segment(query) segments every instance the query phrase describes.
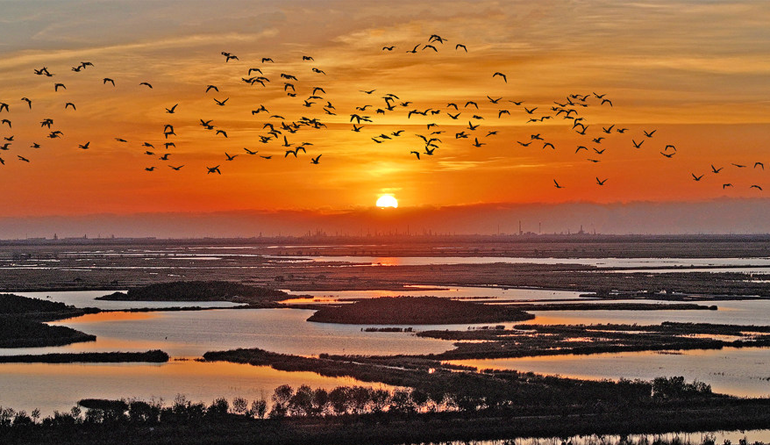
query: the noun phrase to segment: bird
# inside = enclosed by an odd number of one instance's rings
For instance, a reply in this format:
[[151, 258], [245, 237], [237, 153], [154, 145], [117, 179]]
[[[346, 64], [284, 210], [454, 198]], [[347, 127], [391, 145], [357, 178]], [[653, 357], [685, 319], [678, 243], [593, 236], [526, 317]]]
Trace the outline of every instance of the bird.
[[758, 165], [759, 166], [764, 170], [764, 164], [761, 162], [755, 162], [754, 167], [755, 169]]
[[216, 130], [215, 134], [222, 134], [226, 139], [228, 136], [226, 132], [227, 131], [221, 130]]
[[466, 46], [463, 44], [456, 44], [456, 45], [455, 49], [457, 50], [461, 48], [466, 52], [468, 51]]
[[396, 47], [394, 46], [385, 46], [381, 48], [383, 49], [381, 50], [386, 51], [391, 51]]
[[723, 168], [724, 167], [717, 168], [712, 164], [711, 166], [712, 172], [716, 174], [720, 172]]
[[214, 90], [217, 92], [219, 92], [219, 90], [217, 86], [213, 85], [209, 84], [211, 85], [207, 85], [205, 92], [207, 93], [211, 90], [213, 89]]
[[226, 152], [225, 151], [226, 160], [228, 161], [232, 161], [239, 155], [230, 155]]
[[561, 186], [554, 178], [553, 183], [554, 181], [555, 188], [560, 189], [565, 187]]
[[12, 128], [12, 124], [10, 120], [8, 119], [2, 119], [2, 121], [0, 121], [0, 124], [6, 124], [10, 127], [8, 128]]
[[217, 98], [212, 99], [220, 106], [224, 106], [229, 99], [229, 97], [224, 100], [221, 101], [216, 99]]
[[550, 142], [545, 142], [543, 146], [543, 149], [550, 146], [551, 149], [555, 149], [554, 145]]
[[319, 160], [322, 155], [323, 154], [319, 154], [317, 157], [313, 158], [311, 158], [311, 163], [314, 164], [319, 164]]
[[103, 84], [111, 83], [114, 88], [115, 84], [114, 79], [105, 77], [104, 79], [103, 77]]
[[174, 113], [176, 108], [178, 105], [178, 103], [176, 104], [170, 108], [166, 108], [166, 112], [170, 114], [172, 114]]
[[21, 100], [27, 102], [28, 104], [29, 109], [33, 108], [32, 107], [32, 102], [29, 98], [25, 97], [22, 97]]
[[90, 141], [84, 144], [80, 144], [79, 147], [79, 148], [84, 149], [89, 149]]
[[208, 171], [207, 170], [207, 174], [213, 173], [217, 173], [221, 175], [221, 171], [219, 169], [219, 165], [218, 165], [214, 167], [206, 167]]
[[266, 62], [274, 63], [274, 60], [272, 58], [266, 57], [267, 58], [262, 58], [261, 61], [263, 63], [268, 63]]
[[675, 152], [669, 153], [664, 152], [660, 152], [662, 155], [668, 158], [672, 158], [674, 156]]
[[538, 107], [535, 107], [531, 109], [529, 109], [525, 107], [524, 109], [526, 112], [526, 113], [531, 115]]
[[151, 167], [146, 167], [145, 170], [149, 172], [150, 172], [154, 171], [155, 167], [153, 166]]
[[247, 154], [251, 155], [255, 155], [259, 152], [257, 151], [252, 151], [247, 148], [243, 147], [244, 151], [248, 153]]
[[169, 165], [170, 168], [176, 171], [179, 171], [183, 166], [184, 168], [184, 165], [176, 166]]
[[0, 103], [0, 112], [4, 111], [3, 110], [9, 111], [9, 104], [1, 102]]
[[747, 165], [738, 164], [734, 163], [730, 164], [738, 168], [745, 168], [746, 166]]
[[150, 83], [146, 82], [142, 82], [139, 84], [140, 86], [143, 85], [149, 87], [151, 90], [153, 87]]
[[733, 187], [733, 184], [731, 183], [724, 183], [722, 186], [723, 190], [724, 189], [728, 187]]
[[750, 188], [755, 188], [761, 191], [763, 190], [761, 186], [754, 184], [755, 185], [751, 185]]
[[703, 177], [705, 175], [702, 175], [698, 176], [693, 173], [691, 173], [692, 176], [695, 181], [700, 181]]
[[166, 153], [159, 157], [159, 159], [165, 161], [169, 160], [169, 155], [170, 157], [171, 153]]
[[608, 99], [602, 99], [601, 103], [599, 104], [601, 105], [605, 105], [603, 104], [608, 103], [611, 107], [613, 106], [612, 102]]
[[607, 180], [608, 178], [601, 180], [597, 177], [596, 176], [596, 181], [598, 185], [603, 186]]
[[62, 83], [55, 83], [54, 88], [55, 86], [55, 91], [58, 91], [60, 87], [64, 89], [66, 89], [66, 86]]
[[20, 155], [17, 155], [18, 159], [21, 161], [29, 163], [30, 162], [29, 159], [26, 158]]
[[507, 76], [504, 74], [500, 72], [495, 72], [492, 76], [492, 77], [496, 77], [497, 76], [502, 77], [502, 78], [506, 84], [507, 82]]
[[478, 147], [480, 147], [487, 144], [484, 143], [480, 143], [478, 140], [478, 138], [475, 138], [474, 141], [473, 146]]
[[69, 102], [68, 101], [65, 105], [65, 109], [66, 109], [71, 106], [73, 110], [76, 110], [76, 108], [74, 104], [75, 103]]
[[405, 51], [408, 53], [417, 53], [417, 49], [420, 45], [421, 44], [418, 44], [416, 45], [415, 46], [412, 50]]
[[643, 141], [637, 143], [636, 141], [632, 139], [632, 142], [635, 148], [639, 149], [644, 142], [644, 140], [641, 140]]
[[410, 154], [414, 154], [416, 156], [417, 160], [420, 160], [420, 153], [417, 151], [411, 151]]
[[646, 137], [651, 138], [657, 130], [653, 130], [649, 132], [645, 130], [643, 130], [643, 134], [644, 133]]

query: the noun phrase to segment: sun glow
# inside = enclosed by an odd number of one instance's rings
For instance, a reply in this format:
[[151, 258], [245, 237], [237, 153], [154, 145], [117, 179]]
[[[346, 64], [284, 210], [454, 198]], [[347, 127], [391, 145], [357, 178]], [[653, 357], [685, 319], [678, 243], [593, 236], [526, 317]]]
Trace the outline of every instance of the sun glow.
[[380, 197], [376, 202], [376, 206], [380, 208], [398, 208], [398, 202], [394, 196], [390, 195], [384, 195]]

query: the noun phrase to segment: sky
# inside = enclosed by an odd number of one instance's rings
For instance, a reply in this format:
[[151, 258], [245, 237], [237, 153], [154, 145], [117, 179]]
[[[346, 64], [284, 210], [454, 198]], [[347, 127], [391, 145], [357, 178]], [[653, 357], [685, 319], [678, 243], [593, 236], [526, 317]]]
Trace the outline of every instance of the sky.
[[[770, 3], [762, 1], [630, 1], [590, 0], [441, 2], [427, 1], [7, 1], [0, 2], [0, 102], [9, 105], [0, 111], [0, 188], [0, 238], [49, 235], [68, 220], [74, 235], [86, 231], [124, 235], [174, 234], [160, 221], [173, 214], [176, 228], [202, 215], [292, 215], [298, 234], [349, 217], [344, 230], [392, 220], [401, 231], [417, 213], [433, 215], [412, 224], [466, 232], [495, 232], [501, 219], [510, 227], [522, 208], [547, 208], [528, 222], [551, 217], [554, 232], [585, 225], [616, 232], [666, 231], [666, 211], [655, 224], [635, 225], [620, 209], [650, 210], [696, 208], [712, 225], [670, 219], [671, 232], [768, 232], [763, 220], [737, 226], [740, 215], [755, 219], [770, 190], [770, 81]], [[248, 230], [217, 230], [215, 221], [190, 236], [278, 231], [284, 220], [257, 218]], [[394, 195], [400, 207], [377, 213], [375, 201], [384, 194]], [[578, 223], [570, 213], [577, 205], [588, 213]], [[114, 224], [122, 219], [140, 230]], [[494, 217], [485, 209], [505, 209]]]

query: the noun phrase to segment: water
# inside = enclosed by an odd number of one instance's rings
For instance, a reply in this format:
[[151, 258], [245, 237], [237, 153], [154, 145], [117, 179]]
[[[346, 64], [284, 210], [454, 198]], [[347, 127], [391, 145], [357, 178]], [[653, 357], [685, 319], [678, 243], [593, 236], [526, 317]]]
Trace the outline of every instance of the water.
[[[21, 295], [59, 301], [79, 307], [119, 310], [146, 307], [161, 309], [176, 306], [197, 306], [215, 309], [190, 312], [165, 311], [133, 313], [119, 312], [91, 315], [55, 322], [97, 336], [97, 341], [50, 348], [0, 349], [0, 355], [35, 354], [58, 352], [165, 350], [174, 358], [167, 364], [0, 364], [0, 405], [27, 410], [40, 408], [45, 416], [55, 410], [67, 410], [83, 397], [161, 399], [172, 401], [177, 394], [184, 394], [191, 400], [208, 402], [218, 397], [266, 398], [281, 384], [321, 386], [328, 388], [344, 384], [360, 384], [349, 379], [327, 379], [311, 373], [289, 373], [245, 365], [202, 363], [190, 360], [208, 351], [257, 347], [276, 352], [312, 356], [323, 353], [340, 354], [415, 354], [438, 353], [452, 348], [452, 342], [420, 338], [408, 333], [361, 332], [361, 326], [313, 323], [305, 321], [313, 311], [294, 309], [235, 310], [230, 302], [119, 302], [94, 300], [107, 292], [94, 291], [26, 292]], [[681, 354], [643, 352], [586, 356], [565, 356], [459, 362], [487, 368], [510, 369], [591, 379], [650, 379], [660, 376], [683, 375], [689, 381], [696, 379], [711, 384], [714, 391], [743, 396], [770, 396], [770, 349], [726, 349], [717, 351], [692, 351]], [[735, 272], [744, 270], [761, 275], [770, 271], [770, 258], [684, 259], [638, 259], [459, 257], [361, 257], [307, 256], [299, 257], [266, 257], [272, 266], [287, 261], [329, 262], [337, 267], [347, 267], [352, 263], [376, 266], [502, 263], [576, 264], [607, 268], [625, 268], [650, 273], [727, 270]], [[767, 325], [770, 318], [770, 301], [745, 301], [701, 302], [720, 306], [718, 311], [535, 311], [536, 319], [527, 323], [554, 324], [595, 324], [599, 323], [658, 324], [664, 321]], [[325, 301], [404, 295], [423, 295], [497, 302], [595, 302], [578, 296], [582, 292], [500, 288], [491, 283], [489, 287], [449, 287], [438, 289], [415, 286], [398, 291], [289, 292]], [[137, 251], [127, 255], [205, 262], [201, 267], [232, 268], [223, 262], [232, 257], [260, 256], [247, 249], [209, 249]], [[421, 329], [464, 329], [480, 325], [438, 325], [415, 327]], [[58, 264], [41, 262], [33, 267], [56, 268]], [[116, 255], [111, 251], [94, 255]], [[517, 323], [504, 323], [508, 329]]]
[[[96, 298], [115, 292], [95, 291], [57, 291], [55, 292], [15, 292], [14, 294], [31, 298], [35, 298], [57, 302], [61, 302], [79, 308], [97, 308], [103, 310], [123, 310], [143, 308], [161, 309], [165, 308], [182, 307], [223, 308], [230, 308], [240, 306], [235, 303], [219, 301], [205, 302], [191, 301], [193, 302], [180, 301], [166, 302], [120, 301], [98, 300]], [[127, 292], [123, 290], [119, 292]]]
[[164, 364], [0, 364], [0, 405], [29, 413], [37, 407], [45, 418], [55, 411], [68, 411], [82, 398], [136, 399], [148, 401], [161, 399], [169, 406], [178, 395], [184, 395], [188, 400], [210, 404], [216, 398], [225, 397], [231, 400], [235, 397], [242, 397], [248, 400], [269, 399], [276, 387], [286, 384], [296, 387], [304, 383], [314, 388], [322, 387], [328, 390], [338, 386], [360, 385], [381, 388], [391, 388], [386, 385], [363, 383], [350, 378], [330, 378], [307, 372], [286, 372], [264, 367], [226, 363], [205, 363], [193, 361], [174, 361]]

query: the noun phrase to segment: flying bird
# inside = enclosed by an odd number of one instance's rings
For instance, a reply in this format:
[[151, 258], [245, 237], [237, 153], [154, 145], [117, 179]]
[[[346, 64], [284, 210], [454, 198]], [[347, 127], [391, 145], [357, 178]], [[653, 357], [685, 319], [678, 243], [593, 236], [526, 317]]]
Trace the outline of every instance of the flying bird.
[[55, 83], [54, 88], [55, 86], [55, 91], [58, 91], [60, 87], [64, 89], [66, 89], [66, 86], [62, 83]]
[[166, 112], [170, 114], [172, 114], [174, 113], [176, 108], [178, 105], [178, 103], [176, 104], [170, 108], [166, 108]]
[[703, 177], [704, 175], [697, 176], [693, 173], [691, 173], [692, 176], [695, 181], [700, 181]]
[[317, 157], [313, 158], [311, 158], [311, 163], [314, 164], [319, 164], [319, 160], [322, 155], [323, 154], [319, 154]]
[[598, 185], [603, 186], [607, 180], [608, 178], [601, 180], [597, 177], [596, 176], [596, 181]]
[[213, 173], [217, 173], [221, 175], [221, 171], [219, 169], [219, 165], [218, 165], [214, 167], [206, 167], [208, 171], [207, 170], [207, 174]]
[[507, 82], [507, 76], [504, 74], [500, 72], [495, 72], [492, 76], [492, 77], [496, 77], [497, 76], [502, 77], [502, 78], [506, 84]]
[[560, 189], [565, 187], [561, 186], [555, 179], [553, 181], [555, 185], [555, 188]]
[[27, 102], [30, 110], [32, 107], [32, 102], [29, 98], [25, 97], [22, 97], [21, 100]]
[[103, 77], [103, 84], [111, 83], [114, 88], [115, 84], [114, 79], [105, 77], [104, 79]]
[[140, 86], [143, 85], [149, 87], [151, 90], [153, 87], [150, 83], [146, 82], [142, 82], [139, 84]]

